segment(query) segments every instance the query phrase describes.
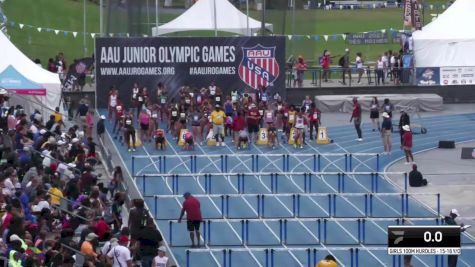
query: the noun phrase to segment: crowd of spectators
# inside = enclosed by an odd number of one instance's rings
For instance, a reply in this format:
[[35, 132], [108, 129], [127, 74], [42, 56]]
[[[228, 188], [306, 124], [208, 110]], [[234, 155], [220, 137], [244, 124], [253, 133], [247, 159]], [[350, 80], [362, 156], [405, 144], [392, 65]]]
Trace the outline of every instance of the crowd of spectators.
[[8, 94], [4, 90], [0, 90], [0, 103], [2, 107], [0, 119], [0, 251], [1, 261], [8, 261], [9, 266], [73, 266], [73, 264], [85, 266], [130, 266], [134, 263], [143, 262], [142, 266], [151, 266], [154, 256], [164, 255], [165, 248], [160, 246], [162, 238], [144, 207], [143, 199], [132, 200], [133, 207], [130, 211], [129, 221], [124, 221], [126, 194], [119, 189], [123, 179], [120, 167], [115, 168], [111, 177], [101, 177], [96, 168], [100, 163], [92, 130], [95, 118], [88, 120], [87, 115], [92, 113], [86, 100], [81, 102], [80, 109], [77, 114], [77, 121], [71, 116], [64, 117], [58, 108], [52, 112], [35, 110], [31, 114], [27, 114], [22, 106], [9, 106]]

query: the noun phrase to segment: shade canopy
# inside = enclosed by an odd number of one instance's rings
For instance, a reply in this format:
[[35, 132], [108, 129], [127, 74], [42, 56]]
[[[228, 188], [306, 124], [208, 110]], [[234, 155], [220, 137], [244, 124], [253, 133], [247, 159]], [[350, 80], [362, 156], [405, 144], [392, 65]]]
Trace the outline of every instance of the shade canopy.
[[61, 85], [58, 74], [50, 72], [39, 66], [24, 54], [0, 31], [0, 75], [1, 87], [14, 90], [17, 94], [21, 94], [29, 93], [33, 95], [22, 97], [15, 97], [16, 94], [11, 95], [10, 102], [11, 105], [22, 105], [28, 113], [36, 109], [41, 110], [45, 108], [53, 109], [60, 105], [61, 93]]
[[423, 27], [422, 31], [417, 31], [413, 33], [415, 61], [416, 67], [436, 67], [475, 66], [475, 38], [475, 0], [457, 0], [442, 14], [437, 17], [434, 21]]
[[[261, 28], [261, 22], [247, 16], [239, 10], [227, 0], [199, 0], [185, 12], [173, 20], [163, 25], [152, 28], [152, 35], [157, 36], [175, 32], [205, 30], [203, 31], [214, 31], [214, 30], [234, 33], [244, 35], [250, 35], [260, 30]], [[267, 30], [272, 31], [273, 25], [266, 22], [265, 26]]]

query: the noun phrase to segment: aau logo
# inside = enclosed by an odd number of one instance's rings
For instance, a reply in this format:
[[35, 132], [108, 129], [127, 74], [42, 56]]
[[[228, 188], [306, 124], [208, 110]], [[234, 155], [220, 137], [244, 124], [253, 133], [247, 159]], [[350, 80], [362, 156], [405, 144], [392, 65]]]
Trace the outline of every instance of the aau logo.
[[279, 65], [275, 57], [275, 53], [276, 47], [265, 47], [259, 44], [250, 48], [242, 47], [243, 57], [239, 67], [239, 73], [240, 79], [252, 88], [257, 89], [261, 86], [273, 86], [273, 82], [279, 77]]

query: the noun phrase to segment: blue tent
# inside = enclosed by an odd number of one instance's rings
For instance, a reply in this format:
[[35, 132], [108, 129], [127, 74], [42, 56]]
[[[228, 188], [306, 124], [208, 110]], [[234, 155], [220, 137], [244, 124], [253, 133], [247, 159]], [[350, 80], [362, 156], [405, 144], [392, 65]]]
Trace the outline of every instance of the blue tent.
[[18, 94], [35, 95], [46, 95], [46, 90], [43, 86], [32, 81], [28, 79], [20, 73], [12, 66], [10, 64], [0, 75], [0, 88], [2, 88], [13, 91]]

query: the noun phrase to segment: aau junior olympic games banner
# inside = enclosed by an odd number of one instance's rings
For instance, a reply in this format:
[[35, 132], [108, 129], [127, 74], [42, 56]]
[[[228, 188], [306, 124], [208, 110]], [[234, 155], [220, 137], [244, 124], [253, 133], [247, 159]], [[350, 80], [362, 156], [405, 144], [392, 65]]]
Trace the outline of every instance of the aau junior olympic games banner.
[[134, 82], [138, 83], [140, 87], [147, 87], [151, 100], [156, 102], [156, 91], [157, 85], [160, 81], [168, 87], [169, 97], [174, 97], [183, 85], [200, 88], [207, 87], [213, 82], [227, 94], [234, 89], [256, 89], [261, 85], [267, 86], [269, 94], [278, 93], [285, 97], [285, 37], [218, 37], [174, 38], [161, 37], [159, 38], [97, 38], [95, 50], [97, 83], [97, 106], [101, 108], [107, 107], [108, 93], [110, 87], [114, 85], [118, 89], [122, 101], [129, 107]]

